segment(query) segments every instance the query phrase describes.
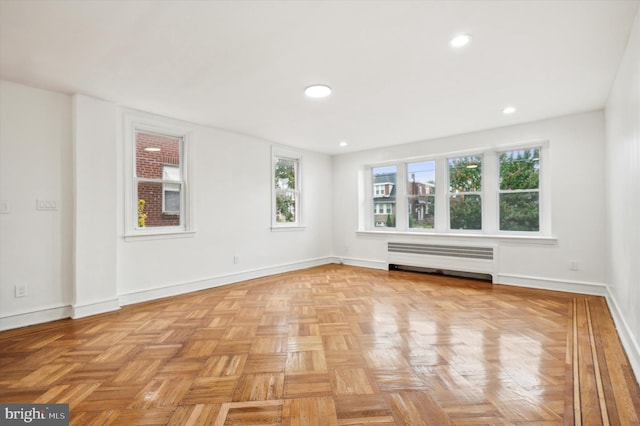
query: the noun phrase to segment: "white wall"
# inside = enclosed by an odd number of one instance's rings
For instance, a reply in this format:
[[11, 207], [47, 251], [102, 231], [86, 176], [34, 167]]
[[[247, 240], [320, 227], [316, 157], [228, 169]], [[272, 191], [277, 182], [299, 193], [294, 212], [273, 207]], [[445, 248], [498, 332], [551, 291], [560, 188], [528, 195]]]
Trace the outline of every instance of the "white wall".
[[75, 318], [118, 309], [116, 277], [117, 265], [116, 238], [116, 227], [118, 212], [116, 208], [117, 196], [116, 185], [117, 161], [116, 157], [117, 149], [117, 109], [113, 104], [76, 94], [73, 98], [73, 129], [74, 197], [75, 201], [74, 220], [74, 299], [72, 316]]
[[[452, 242], [452, 236], [423, 236], [358, 234], [358, 173], [365, 165], [379, 162], [479, 148], [484, 148], [529, 141], [549, 140], [549, 168], [551, 185], [552, 233], [557, 239], [555, 243], [525, 242], [506, 242], [500, 239], [484, 240], [499, 245], [497, 282], [509, 284], [600, 294], [606, 294], [605, 251], [605, 238], [604, 175], [602, 158], [604, 153], [604, 120], [602, 112], [590, 112], [537, 122], [387, 148], [337, 156], [333, 160], [334, 198], [334, 238], [335, 256], [342, 258], [348, 263], [366, 265], [384, 268], [387, 262], [386, 242], [412, 240], [436, 242]], [[571, 261], [578, 261], [578, 271], [570, 271]], [[468, 242], [478, 243], [477, 239], [462, 240]]]
[[[303, 209], [305, 229], [293, 231], [271, 231], [271, 142], [187, 123], [179, 124], [192, 129], [192, 163], [196, 234], [190, 238], [132, 241], [124, 240], [124, 159], [122, 117], [124, 110], [117, 105], [81, 95], [69, 96], [35, 89], [3, 81], [0, 112], [1, 128], [1, 201], [11, 203], [11, 213], [0, 215], [1, 234], [0, 330], [73, 316], [79, 317], [116, 309], [121, 305], [331, 262], [332, 240], [331, 158], [326, 155], [303, 151]], [[36, 211], [36, 200], [56, 201], [57, 211]], [[28, 284], [29, 296], [22, 298], [13, 297], [16, 284]], [[153, 117], [158, 122], [177, 123], [161, 117]]]
[[[69, 316], [72, 297], [72, 216], [73, 210], [72, 187], [72, 137], [71, 98], [66, 95], [31, 88], [0, 80], [0, 201], [10, 203], [10, 212], [0, 216], [0, 329], [17, 327], [31, 323]], [[56, 202], [56, 211], [36, 211], [36, 200]], [[26, 285], [28, 290], [27, 297], [16, 298], [14, 290], [16, 285]], [[26, 321], [22, 314], [36, 311], [37, 315]]]
[[[146, 241], [125, 241], [122, 237], [125, 228], [124, 217], [120, 220], [118, 232], [118, 292], [125, 303], [233, 282], [243, 279], [329, 262], [332, 249], [331, 228], [332, 223], [331, 160], [327, 155], [302, 151], [303, 218], [306, 229], [291, 231], [271, 231], [271, 144], [259, 139], [210, 128], [164, 119], [170, 128], [173, 123], [191, 128], [192, 162], [189, 166], [193, 179], [192, 194], [195, 205], [195, 237]], [[238, 263], [234, 265], [234, 256], [238, 256]], [[119, 200], [125, 199], [121, 192]]]
[[608, 280], [611, 290], [610, 302], [622, 340], [625, 345], [637, 377], [640, 377], [640, 12], [636, 17], [630, 38], [606, 107], [606, 186], [607, 224]]

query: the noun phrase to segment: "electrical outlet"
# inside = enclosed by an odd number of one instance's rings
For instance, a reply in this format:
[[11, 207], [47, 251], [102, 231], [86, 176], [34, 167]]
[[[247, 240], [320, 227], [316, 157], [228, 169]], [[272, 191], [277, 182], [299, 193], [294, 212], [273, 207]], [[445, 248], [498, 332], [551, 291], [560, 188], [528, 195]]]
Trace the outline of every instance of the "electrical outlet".
[[26, 285], [24, 284], [20, 285], [16, 285], [15, 288], [15, 296], [16, 298], [25, 297], [28, 295], [28, 289]]
[[7, 214], [11, 213], [11, 205], [10, 201], [6, 200], [0, 200], [0, 214]]
[[573, 271], [577, 271], [579, 270], [579, 266], [578, 261], [574, 260], [570, 262], [570, 270]]
[[233, 262], [234, 264], [238, 264], [239, 262], [239, 256], [235, 255], [233, 257]]

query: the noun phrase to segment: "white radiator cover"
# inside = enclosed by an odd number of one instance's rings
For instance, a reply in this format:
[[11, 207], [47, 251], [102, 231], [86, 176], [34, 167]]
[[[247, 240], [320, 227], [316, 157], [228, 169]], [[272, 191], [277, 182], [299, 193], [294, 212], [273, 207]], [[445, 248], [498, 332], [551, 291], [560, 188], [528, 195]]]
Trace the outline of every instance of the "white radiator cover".
[[456, 271], [491, 275], [494, 283], [497, 276], [497, 245], [484, 245], [480, 246], [465, 244], [428, 244], [388, 242], [388, 263], [391, 264], [447, 271]]

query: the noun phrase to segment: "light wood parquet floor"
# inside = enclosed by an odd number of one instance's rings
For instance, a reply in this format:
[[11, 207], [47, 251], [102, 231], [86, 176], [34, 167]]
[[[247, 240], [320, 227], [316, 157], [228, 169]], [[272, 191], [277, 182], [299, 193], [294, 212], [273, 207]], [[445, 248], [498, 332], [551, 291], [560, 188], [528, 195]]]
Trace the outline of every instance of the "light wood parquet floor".
[[328, 265], [122, 308], [116, 312], [78, 320], [66, 320], [0, 333], [0, 403], [69, 403], [72, 425], [448, 425], [513, 424], [520, 425], [640, 425], [640, 391], [621, 346], [605, 301], [599, 297], [508, 287], [478, 281], [402, 272], [389, 272], [337, 265]]

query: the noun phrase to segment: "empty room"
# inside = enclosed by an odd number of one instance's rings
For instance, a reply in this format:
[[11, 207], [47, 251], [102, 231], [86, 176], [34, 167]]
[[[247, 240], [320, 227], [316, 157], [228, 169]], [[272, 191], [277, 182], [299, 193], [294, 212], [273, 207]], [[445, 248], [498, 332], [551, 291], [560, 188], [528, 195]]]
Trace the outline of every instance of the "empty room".
[[640, 0], [412, 1], [0, 0], [0, 424], [144, 425], [640, 425]]

